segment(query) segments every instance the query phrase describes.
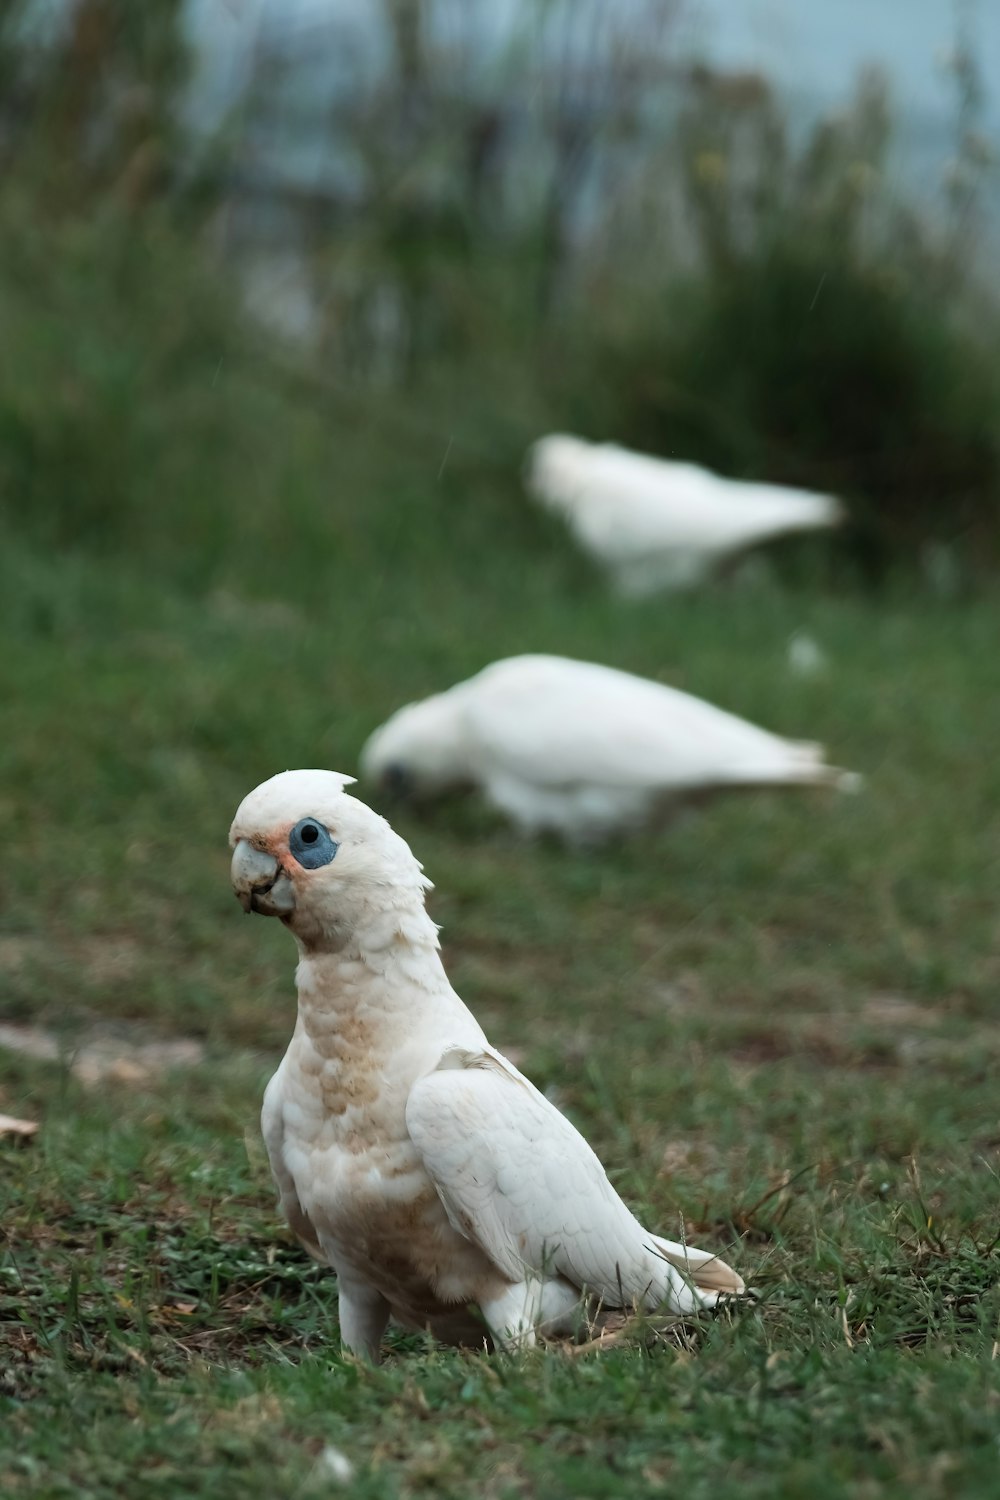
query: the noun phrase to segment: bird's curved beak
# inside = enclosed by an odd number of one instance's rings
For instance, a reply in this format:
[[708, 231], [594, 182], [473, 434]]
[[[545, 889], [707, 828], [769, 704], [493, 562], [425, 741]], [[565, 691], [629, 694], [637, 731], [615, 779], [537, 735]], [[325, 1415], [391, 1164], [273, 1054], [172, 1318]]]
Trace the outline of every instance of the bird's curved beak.
[[274, 857], [255, 848], [246, 839], [239, 839], [234, 850], [231, 867], [231, 880], [234, 892], [246, 913], [256, 912], [265, 915], [288, 916], [295, 908], [295, 893], [292, 884]]

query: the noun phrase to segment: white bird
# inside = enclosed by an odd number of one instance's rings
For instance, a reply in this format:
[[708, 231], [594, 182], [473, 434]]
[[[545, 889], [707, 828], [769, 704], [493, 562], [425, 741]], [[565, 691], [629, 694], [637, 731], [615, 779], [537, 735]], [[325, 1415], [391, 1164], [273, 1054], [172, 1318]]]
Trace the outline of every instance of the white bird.
[[351, 778], [318, 769], [277, 774], [243, 799], [231, 828], [233, 888], [245, 910], [279, 916], [298, 941], [298, 1017], [291, 1043], [265, 1094], [261, 1125], [282, 1208], [303, 1245], [337, 1272], [341, 1337], [347, 1349], [376, 1359], [388, 1317], [456, 1343], [531, 1344], [537, 1331], [571, 1326], [584, 1308], [668, 1308], [683, 1315], [714, 1305], [720, 1294], [743, 1292], [743, 1280], [715, 1255], [655, 1236], [640, 1225], [616, 1193], [596, 1156], [573, 1126], [488, 1040], [447, 979], [423, 896], [429, 885], [408, 846], [379, 815], [342, 790]]
[[525, 833], [552, 831], [575, 844], [593, 843], [617, 830], [639, 825], [677, 802], [725, 790], [770, 787], [830, 786], [854, 790], [859, 778], [825, 763], [821, 745], [784, 739], [682, 691], [604, 666], [555, 656], [533, 655], [503, 659], [442, 693], [400, 709], [373, 733], [361, 751], [362, 773], [392, 790], [427, 796], [455, 787], [473, 786]]
[[594, 444], [559, 433], [539, 440], [530, 450], [526, 480], [529, 491], [546, 506], [564, 517], [581, 547], [610, 570], [622, 592], [635, 595], [696, 585], [722, 564], [751, 547], [782, 534], [830, 527], [845, 519], [841, 502], [833, 497], [786, 487], [727, 479], [695, 465], [642, 455], [612, 444]]

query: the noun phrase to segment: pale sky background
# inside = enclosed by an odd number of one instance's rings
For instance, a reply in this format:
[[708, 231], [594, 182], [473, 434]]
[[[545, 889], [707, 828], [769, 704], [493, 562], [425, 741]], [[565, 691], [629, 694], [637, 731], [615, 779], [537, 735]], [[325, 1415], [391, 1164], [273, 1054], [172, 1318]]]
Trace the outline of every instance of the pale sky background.
[[[960, 16], [975, 44], [985, 91], [982, 125], [1000, 161], [1000, 0], [679, 0], [678, 59], [698, 56], [726, 69], [760, 71], [781, 89], [793, 121], [802, 124], [847, 102], [865, 65], [877, 64], [889, 77], [895, 109], [897, 170], [912, 186], [939, 177], [953, 150], [955, 92], [943, 65], [955, 42]], [[187, 0], [187, 13], [200, 64], [192, 97], [192, 119], [208, 128], [219, 122], [238, 96], [262, 33], [296, 40], [302, 94], [319, 99], [336, 97], [339, 76], [347, 80], [359, 69], [377, 66], [381, 48], [380, 5], [374, 0]], [[436, 13], [451, 24], [461, 15], [463, 29], [476, 35], [476, 62], [488, 74], [490, 55], [498, 56], [517, 19], [530, 13], [530, 0], [438, 0]], [[594, 0], [624, 16], [649, 0]], [[1000, 202], [1000, 168], [996, 169], [992, 197]]]
[[[686, 49], [704, 54], [722, 66], [757, 69], [822, 105], [845, 97], [863, 66], [874, 62], [884, 67], [893, 80], [900, 105], [907, 110], [942, 115], [948, 104], [939, 61], [954, 43], [957, 14], [967, 15], [989, 91], [988, 114], [992, 128], [1000, 129], [1000, 0], [681, 0], [680, 34]], [[360, 35], [379, 12], [372, 0], [188, 0], [187, 11], [206, 64], [219, 86], [238, 80], [261, 25], [291, 33], [312, 33], [317, 46], [343, 28]], [[490, 14], [490, 33], [501, 35], [510, 18], [524, 9], [519, 0], [494, 0], [480, 11]], [[607, 0], [626, 13], [631, 0]]]

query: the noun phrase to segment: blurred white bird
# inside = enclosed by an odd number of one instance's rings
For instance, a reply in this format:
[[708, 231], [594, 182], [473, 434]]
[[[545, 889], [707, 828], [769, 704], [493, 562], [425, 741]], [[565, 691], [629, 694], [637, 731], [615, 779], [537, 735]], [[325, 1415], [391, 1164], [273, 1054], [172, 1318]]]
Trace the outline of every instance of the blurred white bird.
[[342, 790], [351, 778], [316, 769], [275, 775], [244, 798], [231, 828], [233, 887], [245, 910], [279, 916], [298, 941], [298, 1020], [288, 1049], [265, 1094], [261, 1124], [282, 1207], [294, 1231], [310, 1251], [337, 1271], [341, 1333], [347, 1349], [375, 1358], [389, 1315], [454, 1343], [530, 1344], [537, 1329], [562, 1330], [588, 1308], [667, 1308], [685, 1314], [714, 1305], [720, 1293], [742, 1293], [742, 1279], [714, 1255], [651, 1235], [628, 1211], [581, 1134], [488, 1040], [447, 979], [423, 896], [429, 885], [407, 844], [377, 814]]
[[504, 659], [445, 692], [401, 709], [371, 735], [360, 755], [363, 774], [389, 789], [419, 796], [472, 785], [526, 833], [552, 830], [574, 844], [594, 843], [615, 830], [638, 825], [677, 801], [729, 789], [817, 786], [854, 790], [860, 778], [825, 763], [821, 745], [784, 739], [682, 691], [608, 667], [554, 656], [531, 655]]
[[526, 481], [529, 491], [548, 508], [563, 516], [582, 548], [610, 569], [622, 592], [637, 595], [697, 585], [718, 566], [747, 549], [782, 534], [830, 527], [845, 519], [842, 504], [833, 497], [776, 485], [730, 480], [694, 465], [641, 455], [612, 444], [593, 444], [565, 434], [541, 438], [530, 450]]

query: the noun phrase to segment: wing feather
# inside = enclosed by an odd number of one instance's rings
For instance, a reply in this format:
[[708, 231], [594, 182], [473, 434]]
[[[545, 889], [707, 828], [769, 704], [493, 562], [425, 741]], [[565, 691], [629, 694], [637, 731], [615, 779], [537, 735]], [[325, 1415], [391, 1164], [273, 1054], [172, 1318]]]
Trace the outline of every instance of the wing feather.
[[572, 1124], [501, 1055], [490, 1051], [471, 1053], [455, 1048], [446, 1053], [439, 1068], [413, 1085], [406, 1109], [407, 1126], [455, 1229], [479, 1246], [505, 1276], [519, 1282], [528, 1274], [560, 1275], [615, 1305], [625, 1302], [652, 1305], [685, 1292], [684, 1275], [698, 1284], [700, 1266], [711, 1266], [712, 1289], [742, 1290], [742, 1281], [713, 1256], [658, 1240], [643, 1229], [616, 1193], [596, 1155]]
[[499, 773], [539, 787], [598, 785], [626, 789], [695, 788], [715, 783], [821, 779], [821, 747], [813, 747], [807, 756], [799, 746], [688, 693], [598, 664], [539, 655], [511, 658], [494, 664], [460, 687], [467, 733], [477, 746], [483, 774]]

